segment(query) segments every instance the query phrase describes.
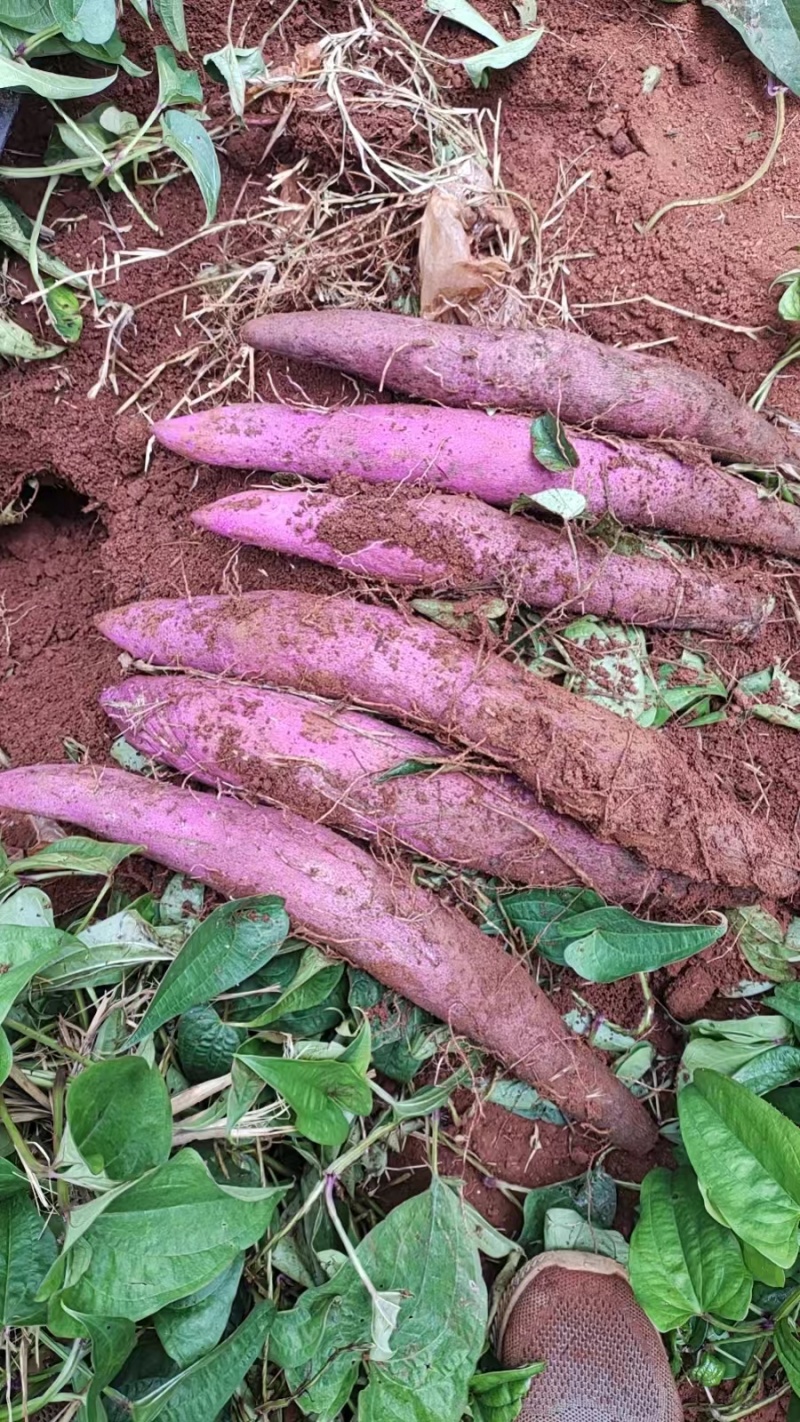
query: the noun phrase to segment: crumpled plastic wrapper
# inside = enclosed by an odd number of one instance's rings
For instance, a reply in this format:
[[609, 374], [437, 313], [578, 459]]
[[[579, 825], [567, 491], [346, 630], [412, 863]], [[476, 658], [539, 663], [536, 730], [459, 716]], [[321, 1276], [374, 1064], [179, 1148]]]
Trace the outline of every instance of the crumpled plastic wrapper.
[[446, 184], [431, 190], [420, 225], [419, 254], [421, 316], [427, 319], [478, 321], [483, 307], [487, 318], [497, 319], [497, 309], [511, 274], [511, 263], [502, 255], [481, 255], [480, 248], [494, 236], [504, 234], [506, 250], [513, 250], [520, 234], [513, 210], [495, 192], [488, 172], [468, 159]]

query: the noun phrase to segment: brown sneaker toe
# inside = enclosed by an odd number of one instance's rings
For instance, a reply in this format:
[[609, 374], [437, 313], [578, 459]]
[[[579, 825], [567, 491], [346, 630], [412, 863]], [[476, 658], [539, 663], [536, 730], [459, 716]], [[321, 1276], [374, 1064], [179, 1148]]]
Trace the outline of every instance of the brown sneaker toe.
[[533, 1380], [518, 1422], [682, 1422], [683, 1411], [661, 1337], [636, 1301], [622, 1264], [597, 1255], [575, 1251], [551, 1251], [538, 1256], [516, 1274], [500, 1299], [495, 1328], [495, 1348], [505, 1367], [514, 1368], [539, 1360], [547, 1362], [545, 1372]]

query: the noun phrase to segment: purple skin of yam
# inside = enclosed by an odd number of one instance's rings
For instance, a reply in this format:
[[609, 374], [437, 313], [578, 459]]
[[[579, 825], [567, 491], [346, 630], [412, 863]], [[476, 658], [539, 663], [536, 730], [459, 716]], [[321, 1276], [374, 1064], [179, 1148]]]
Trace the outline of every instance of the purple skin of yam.
[[797, 442], [741, 402], [719, 382], [658, 356], [603, 345], [588, 337], [559, 329], [491, 330], [436, 323], [390, 313], [329, 309], [260, 317], [244, 325], [243, 341], [274, 355], [316, 362], [370, 381], [374, 385], [437, 404], [557, 413], [564, 421], [635, 437], [697, 443], [719, 457], [764, 467], [799, 461]]
[[101, 704], [130, 744], [143, 753], [208, 784], [265, 798], [321, 823], [367, 838], [392, 839], [431, 859], [526, 885], [558, 886], [584, 882], [612, 901], [637, 905], [657, 894], [665, 900], [680, 900], [688, 881], [649, 868], [626, 850], [596, 840], [574, 821], [544, 809], [529, 790], [511, 776], [453, 769], [446, 772], [420, 772], [384, 779], [379, 778], [408, 760], [446, 762], [454, 755], [433, 741], [368, 715], [297, 695], [202, 678], [138, 676], [102, 693]]
[[651, 864], [699, 881], [760, 890], [775, 898], [791, 897], [800, 885], [796, 853], [788, 837], [726, 795], [700, 759], [692, 761], [659, 732], [645, 730], [480, 647], [472, 646], [424, 620], [345, 597], [330, 598], [303, 592], [267, 592], [184, 600], [155, 600], [112, 610], [97, 620], [100, 631], [133, 657], [164, 667], [185, 667], [359, 704], [428, 733], [450, 745], [468, 746], [514, 772], [549, 808], [584, 822], [599, 837], [625, 846]]
[[570, 436], [580, 459], [576, 469], [553, 475], [533, 458], [529, 418], [418, 405], [362, 405], [326, 412], [299, 410], [277, 404], [238, 404], [157, 422], [152, 431], [162, 445], [198, 463], [257, 470], [280, 471], [326, 480], [344, 471], [372, 483], [420, 484], [446, 492], [471, 494], [493, 505], [510, 505], [520, 496], [566, 485], [584, 495], [590, 516], [612, 515], [620, 524], [643, 529], [661, 529], [687, 537], [704, 537], [794, 556], [800, 554], [800, 508], [778, 499], [762, 499], [757, 485], [706, 463], [683, 463], [669, 455], [634, 444], [613, 445], [585, 437]]
[[[239, 493], [193, 512], [194, 523], [222, 536], [404, 586], [466, 592], [498, 586], [512, 598], [534, 606], [592, 614], [642, 626], [704, 630], [750, 637], [761, 628], [773, 605], [773, 599], [752, 588], [751, 581], [712, 576], [694, 560], [680, 562], [667, 557], [618, 554], [576, 532], [556, 529], [526, 517], [512, 516], [479, 501], [460, 496], [432, 493], [405, 503], [402, 525], [388, 524], [386, 536], [381, 536], [381, 515], [391, 516], [392, 493], [371, 494], [374, 523], [364, 516], [364, 501], [358, 493], [340, 496], [325, 490], [255, 490]], [[326, 537], [326, 530], [335, 526], [335, 539], [354, 551], [343, 551]], [[438, 541], [443, 556], [431, 555]], [[369, 524], [371, 533], [358, 532]]]
[[520, 959], [504, 952], [498, 941], [486, 937], [458, 911], [447, 907], [398, 872], [386, 870], [363, 849], [322, 826], [314, 825], [283, 809], [247, 806], [235, 800], [159, 784], [121, 771], [71, 765], [42, 765], [0, 772], [0, 805], [12, 811], [56, 817], [108, 838], [140, 844], [152, 858], [234, 897], [271, 893], [281, 896], [298, 932], [315, 939], [448, 1023], [452, 1030], [486, 1048], [522, 1080], [529, 1081], [577, 1120], [589, 1122], [618, 1145], [644, 1153], [656, 1142], [656, 1128], [644, 1109], [588, 1047], [571, 1035]]

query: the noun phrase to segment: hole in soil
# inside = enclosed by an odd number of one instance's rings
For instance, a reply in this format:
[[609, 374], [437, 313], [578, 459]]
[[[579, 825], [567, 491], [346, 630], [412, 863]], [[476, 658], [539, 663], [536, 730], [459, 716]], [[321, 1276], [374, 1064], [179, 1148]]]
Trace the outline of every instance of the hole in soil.
[[102, 520], [96, 512], [91, 500], [81, 495], [67, 483], [49, 475], [27, 478], [17, 496], [5, 511], [5, 518], [0, 518], [0, 537], [22, 527], [46, 522], [54, 531], [75, 526], [81, 531], [95, 535], [99, 532], [103, 533]]
[[54, 523], [85, 523], [90, 500], [80, 495], [70, 485], [47, 476], [38, 479], [38, 491], [34, 486], [34, 481], [28, 481], [22, 493], [20, 502], [24, 505], [30, 504], [30, 516], [42, 518]]

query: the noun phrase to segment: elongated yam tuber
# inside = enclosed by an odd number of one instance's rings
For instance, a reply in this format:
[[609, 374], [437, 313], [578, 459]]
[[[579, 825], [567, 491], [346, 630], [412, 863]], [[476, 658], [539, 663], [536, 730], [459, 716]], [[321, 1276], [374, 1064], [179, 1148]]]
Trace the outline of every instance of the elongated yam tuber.
[[618, 1144], [642, 1152], [653, 1146], [657, 1131], [644, 1109], [590, 1049], [573, 1037], [523, 964], [464, 918], [398, 872], [389, 873], [358, 845], [282, 809], [246, 806], [231, 798], [197, 794], [117, 771], [70, 765], [47, 765], [0, 772], [0, 807], [57, 817], [107, 837], [141, 844], [152, 858], [234, 897], [268, 893], [280, 894], [297, 928], [448, 1023], [451, 1029], [490, 1051], [523, 1080], [530, 1081], [574, 1117], [592, 1124]]
[[775, 601], [746, 579], [710, 575], [696, 560], [681, 561], [665, 555], [619, 554], [573, 530], [557, 529], [523, 516], [514, 517], [472, 498], [433, 493], [418, 497], [395, 489], [368, 490], [339, 495], [327, 490], [245, 490], [194, 512], [195, 524], [226, 537], [407, 586], [436, 588], [466, 592], [497, 586], [514, 600], [550, 609], [561, 608], [651, 627], [686, 628], [750, 636], [760, 630]]
[[330, 309], [260, 317], [246, 324], [241, 335], [247, 343], [275, 354], [322, 363], [393, 390], [444, 405], [469, 406], [556, 413], [564, 420], [637, 437], [697, 442], [717, 456], [760, 465], [794, 463], [800, 458], [796, 441], [741, 402], [719, 382], [660, 357], [603, 345], [586, 336], [554, 328], [523, 331], [491, 330], [432, 323], [396, 314]]
[[608, 712], [498, 656], [467, 644], [436, 626], [385, 607], [297, 592], [269, 592], [146, 602], [114, 610], [97, 619], [101, 631], [129, 653], [162, 666], [185, 666], [359, 703], [453, 743], [476, 749], [517, 773], [550, 808], [585, 822], [596, 834], [630, 848], [649, 863], [694, 879], [761, 890], [778, 898], [793, 894], [800, 884], [797, 860], [788, 838], [724, 793], [698, 754], [692, 762], [665, 737]]
[[[530, 790], [509, 775], [433, 767], [453, 761], [453, 754], [433, 741], [373, 717], [302, 696], [205, 678], [138, 676], [102, 693], [101, 702], [128, 741], [138, 750], [206, 783], [232, 788], [284, 806], [312, 820], [362, 836], [395, 841], [432, 859], [527, 885], [557, 886], [583, 882], [613, 901], [638, 904], [652, 896], [678, 901], [689, 887], [686, 880], [651, 869], [625, 849], [595, 840], [581, 825], [541, 807]], [[406, 763], [432, 761], [430, 770], [384, 777]]]
[[152, 430], [162, 444], [200, 463], [293, 473], [326, 480], [344, 471], [372, 483], [400, 483], [474, 495], [491, 504], [509, 505], [519, 497], [566, 485], [585, 495], [589, 514], [599, 517], [609, 513], [621, 524], [643, 529], [658, 528], [689, 537], [704, 537], [794, 556], [800, 554], [800, 507], [775, 498], [763, 499], [757, 485], [708, 463], [684, 463], [666, 454], [636, 444], [613, 445], [585, 437], [572, 438], [580, 461], [575, 469], [554, 475], [533, 457], [529, 418], [511, 415], [490, 416], [479, 411], [410, 405], [362, 405], [327, 412], [299, 410], [277, 404], [249, 405], [241, 403], [161, 421]]

